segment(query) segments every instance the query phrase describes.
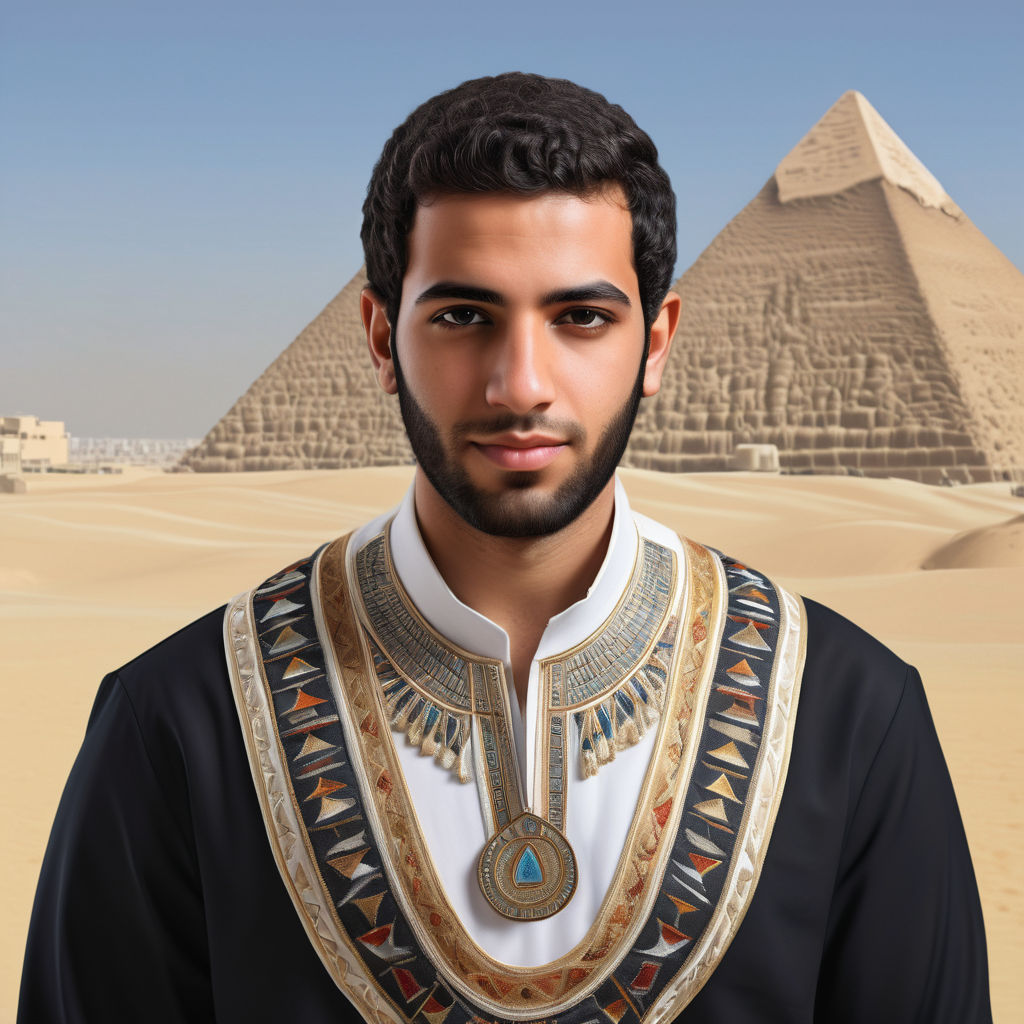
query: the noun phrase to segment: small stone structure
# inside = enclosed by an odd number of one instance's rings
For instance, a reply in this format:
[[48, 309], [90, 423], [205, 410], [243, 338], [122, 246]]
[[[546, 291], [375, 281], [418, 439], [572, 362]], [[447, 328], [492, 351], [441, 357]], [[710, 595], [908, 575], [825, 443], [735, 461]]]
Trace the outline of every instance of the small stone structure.
[[0, 474], [19, 474], [21, 470], [21, 442], [18, 436], [0, 433]]
[[[1024, 478], [1024, 276], [981, 234], [862, 95], [848, 91], [781, 163], [757, 196], [728, 224], [674, 286], [683, 297], [683, 319], [659, 394], [643, 402], [623, 465], [667, 471], [727, 470], [737, 465], [740, 445], [775, 445], [782, 471], [903, 477], [935, 484]], [[328, 468], [411, 462], [395, 399], [380, 392], [370, 366], [358, 313], [359, 273], [251, 387], [182, 464], [198, 470]]]
[[734, 449], [730, 462], [730, 468], [737, 471], [750, 471], [779, 473], [780, 469], [779, 451], [774, 444], [737, 444]]
[[26, 485], [24, 480], [20, 475], [8, 474], [0, 474], [0, 493], [26, 493]]

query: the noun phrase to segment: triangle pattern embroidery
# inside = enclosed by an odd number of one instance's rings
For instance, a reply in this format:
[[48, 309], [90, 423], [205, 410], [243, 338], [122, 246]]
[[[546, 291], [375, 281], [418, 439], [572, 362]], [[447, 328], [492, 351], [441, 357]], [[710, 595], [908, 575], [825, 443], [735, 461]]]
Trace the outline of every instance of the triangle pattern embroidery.
[[345, 783], [319, 777], [317, 787], [304, 799], [307, 801], [323, 797], [329, 794], [346, 787]]
[[743, 659], [725, 671], [726, 673], [733, 682], [748, 686], [760, 686], [759, 679], [750, 667], [747, 659]]
[[302, 659], [298, 657], [293, 657], [284, 673], [283, 672], [282, 680], [288, 680], [317, 671], [314, 667], [310, 665]]
[[679, 914], [691, 913], [696, 911], [696, 908], [691, 904], [671, 894], [667, 894], [669, 899], [675, 906]]
[[310, 732], [294, 760], [299, 760], [314, 754], [333, 749], [333, 745], [326, 742], [320, 739]]
[[706, 789], [717, 794], [722, 797], [736, 803], [742, 803], [736, 796], [731, 784], [725, 774], [721, 773], [712, 783], [705, 785]]
[[441, 1024], [450, 1012], [451, 1007], [446, 1007], [438, 1001], [432, 993], [421, 1006], [420, 1013], [432, 1024]]
[[750, 767], [740, 753], [734, 742], [730, 740], [729, 742], [714, 750], [709, 751], [709, 755], [714, 757], [718, 760], [744, 768]]
[[327, 702], [322, 698], [309, 695], [300, 689], [297, 693], [294, 705], [285, 713], [289, 714], [315, 706]]
[[724, 801], [720, 798], [700, 802], [694, 805], [694, 810], [701, 814], [718, 820], [727, 822], [728, 818], [724, 808]]
[[271, 619], [276, 618], [295, 610], [301, 609], [304, 605], [295, 603], [286, 598], [280, 598], [275, 600], [269, 609], [262, 617], [260, 621], [265, 622]]
[[721, 861], [716, 859], [705, 857], [691, 852], [688, 856], [700, 876], [704, 875], [709, 871], [720, 865]]
[[748, 623], [743, 629], [738, 631], [729, 637], [730, 642], [753, 649], [768, 651], [772, 648], [762, 639], [758, 631], [752, 623]]
[[309, 643], [308, 638], [294, 630], [289, 624], [279, 634], [269, 652], [271, 656], [278, 655], [302, 646]]
[[354, 799], [337, 799], [329, 797], [321, 797], [321, 808], [316, 820], [317, 825], [318, 824], [343, 812], [348, 810], [355, 805]]

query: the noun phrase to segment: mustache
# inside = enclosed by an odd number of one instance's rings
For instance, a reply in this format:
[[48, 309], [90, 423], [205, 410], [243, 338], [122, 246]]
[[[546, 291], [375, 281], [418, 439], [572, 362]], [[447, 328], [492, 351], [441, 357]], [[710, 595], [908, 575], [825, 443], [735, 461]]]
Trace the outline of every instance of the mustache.
[[516, 413], [503, 413], [486, 419], [472, 420], [462, 420], [453, 426], [452, 433], [455, 439], [461, 441], [472, 435], [478, 437], [493, 434], [516, 433], [527, 434], [535, 430], [541, 433], [553, 434], [575, 444], [581, 443], [586, 439], [587, 433], [580, 424], [571, 420], [557, 420], [542, 413], [522, 416]]
[[510, 412], [483, 419], [458, 421], [452, 428], [452, 436], [460, 442], [471, 435], [478, 436], [485, 436], [510, 432], [521, 433], [540, 432], [566, 438], [571, 443], [581, 443], [585, 438], [585, 430], [575, 421], [551, 418], [542, 414], [521, 415]]

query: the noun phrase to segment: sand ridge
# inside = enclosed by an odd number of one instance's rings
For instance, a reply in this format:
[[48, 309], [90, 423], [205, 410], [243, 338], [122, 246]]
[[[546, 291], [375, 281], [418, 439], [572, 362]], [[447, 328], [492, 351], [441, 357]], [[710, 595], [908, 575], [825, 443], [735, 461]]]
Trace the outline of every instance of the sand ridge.
[[[400, 500], [412, 475], [409, 467], [316, 472], [167, 474], [137, 471], [106, 478], [33, 477], [27, 494], [0, 496], [0, 658], [8, 685], [0, 757], [5, 786], [6, 866], [2, 892], [0, 1019], [12, 1019], [31, 897], [52, 817], [101, 677], [189, 621]], [[1024, 804], [1014, 770], [1024, 764], [1024, 742], [1015, 726], [1024, 713], [1024, 588], [1019, 543], [1024, 502], [999, 484], [937, 489], [902, 480], [721, 474], [676, 475], [625, 469], [621, 476], [637, 509], [696, 539], [711, 543], [859, 622], [920, 669], [960, 800], [986, 913], [996, 1019], [1010, 1020], [1024, 997], [1018, 966], [1024, 951], [1019, 909], [1024, 890]], [[1014, 724], [1007, 740], [992, 743], [992, 713]]]

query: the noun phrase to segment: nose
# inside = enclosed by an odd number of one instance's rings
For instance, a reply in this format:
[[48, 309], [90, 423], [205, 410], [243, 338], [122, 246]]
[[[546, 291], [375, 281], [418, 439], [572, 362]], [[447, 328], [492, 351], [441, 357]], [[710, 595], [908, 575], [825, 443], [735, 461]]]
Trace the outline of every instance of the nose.
[[510, 319], [501, 335], [494, 340], [495, 350], [486, 390], [486, 399], [489, 405], [506, 408], [518, 415], [525, 415], [550, 405], [555, 399], [553, 364], [554, 354], [547, 336], [546, 325], [533, 317]]

